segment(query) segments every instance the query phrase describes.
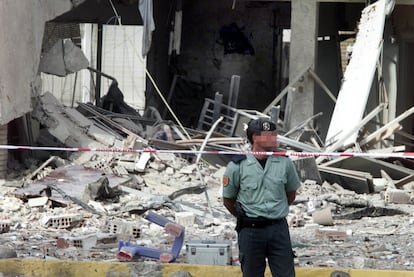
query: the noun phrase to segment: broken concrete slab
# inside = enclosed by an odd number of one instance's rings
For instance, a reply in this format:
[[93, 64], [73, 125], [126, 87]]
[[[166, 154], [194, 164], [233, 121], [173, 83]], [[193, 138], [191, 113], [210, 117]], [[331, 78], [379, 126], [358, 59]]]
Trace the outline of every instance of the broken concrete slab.
[[82, 194], [81, 199], [83, 202], [87, 203], [91, 200], [96, 201], [96, 200], [105, 201], [112, 201], [116, 202], [119, 200], [119, 196], [121, 192], [114, 189], [109, 186], [109, 181], [107, 177], [105, 176], [100, 177], [97, 181], [87, 184], [86, 185]]
[[83, 53], [81, 49], [74, 44], [69, 38], [65, 40], [61, 39], [55, 43], [55, 44], [48, 52], [44, 54], [40, 60], [39, 66], [39, 70], [42, 72], [59, 76], [64, 77], [69, 74], [76, 72], [82, 69], [85, 69], [89, 66], [89, 62]]
[[[47, 127], [48, 132], [62, 143], [68, 147], [79, 147], [102, 148], [108, 147], [110, 145], [105, 145], [93, 139], [85, 133], [85, 129], [80, 127], [79, 126], [76, 121], [72, 121], [67, 115], [66, 110], [51, 93], [46, 92], [46, 93], [36, 99], [38, 100], [33, 110], [32, 117], [38, 120], [42, 125]], [[86, 156], [82, 161], [89, 160], [93, 153], [87, 152], [81, 153], [72, 153], [81, 156]]]
[[[337, 100], [325, 140], [326, 146], [335, 140], [340, 140], [347, 136], [343, 144], [348, 145], [356, 142], [358, 131], [353, 129], [361, 120], [366, 109], [366, 106], [371, 89], [378, 62], [378, 58], [382, 49], [382, 43], [386, 14], [386, 1], [378, 1], [373, 4], [369, 5], [364, 8], [359, 22], [357, 35], [353, 48], [352, 56], [344, 74], [344, 78], [338, 95]], [[354, 112], [350, 113], [351, 109]], [[351, 129], [354, 132], [350, 133]]]
[[414, 175], [414, 170], [404, 167], [392, 164], [392, 163], [384, 161], [377, 159], [362, 157], [340, 157], [327, 162], [322, 164], [324, 166], [354, 170], [366, 172], [371, 174], [375, 178], [381, 178], [381, 170], [385, 170], [390, 177], [394, 180], [398, 180], [407, 176], [408, 175]]
[[[34, 181], [28, 187], [16, 189], [13, 194], [24, 199], [28, 196], [38, 196], [50, 185], [55, 185], [63, 190], [67, 195], [72, 197], [81, 198], [83, 192], [87, 184], [93, 183], [102, 177], [102, 171], [96, 169], [86, 168], [84, 166], [76, 165], [69, 165], [61, 167], [54, 170], [42, 179]], [[125, 182], [129, 178], [116, 176], [107, 176], [110, 188], [114, 187], [120, 183]], [[52, 194], [49, 198], [60, 201], [64, 200], [60, 194]]]
[[369, 193], [374, 191], [372, 179], [372, 176], [364, 172], [352, 170], [346, 170], [339, 168], [323, 166], [318, 167], [322, 180], [332, 183], [336, 183], [340, 185], [346, 189], [354, 191], [358, 193]]

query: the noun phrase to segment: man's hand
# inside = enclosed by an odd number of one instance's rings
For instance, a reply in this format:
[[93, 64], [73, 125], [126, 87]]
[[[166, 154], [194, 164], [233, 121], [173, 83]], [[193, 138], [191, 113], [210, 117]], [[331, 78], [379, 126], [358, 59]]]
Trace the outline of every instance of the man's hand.
[[223, 203], [224, 205], [230, 213], [236, 217], [237, 217], [237, 212], [236, 214], [235, 205], [234, 207], [236, 200], [237, 199], [224, 198], [223, 196]]
[[294, 201], [296, 197], [296, 191], [289, 191], [291, 192], [286, 192], [287, 199], [288, 205], [291, 205]]

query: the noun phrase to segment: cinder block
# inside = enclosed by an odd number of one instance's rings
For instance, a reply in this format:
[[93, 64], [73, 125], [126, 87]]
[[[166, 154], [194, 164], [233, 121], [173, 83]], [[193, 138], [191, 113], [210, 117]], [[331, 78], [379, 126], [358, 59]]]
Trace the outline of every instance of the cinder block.
[[387, 190], [384, 195], [385, 201], [389, 203], [400, 204], [408, 204], [412, 203], [412, 199], [410, 194], [408, 192], [401, 190]]
[[81, 226], [83, 222], [83, 219], [82, 215], [78, 214], [69, 214], [65, 215], [47, 216], [42, 218], [42, 222], [46, 227], [50, 227], [60, 229], [68, 228], [70, 227]]
[[108, 226], [107, 231], [112, 234], [116, 234], [127, 235], [131, 236], [134, 238], [140, 238], [141, 236], [142, 231], [137, 222], [137, 224], [129, 222], [115, 221], [111, 221], [106, 225]]
[[10, 221], [6, 221], [2, 220], [1, 222], [0, 220], [0, 233], [6, 233], [10, 231], [10, 227], [11, 223]]
[[93, 234], [91, 235], [84, 236], [78, 237], [71, 237], [65, 238], [66, 241], [68, 245], [73, 246], [77, 248], [80, 248], [84, 250], [88, 250], [97, 245], [97, 236]]
[[175, 213], [175, 222], [180, 225], [187, 227], [189, 226], [193, 226], [195, 221], [195, 214], [191, 212], [179, 212]]
[[57, 247], [60, 248], [67, 248], [70, 246], [83, 249], [84, 250], [88, 250], [95, 246], [99, 244], [103, 244], [116, 243], [117, 239], [116, 235], [110, 234], [104, 234], [100, 233], [98, 234], [92, 234], [81, 236], [66, 237], [58, 238], [57, 241]]

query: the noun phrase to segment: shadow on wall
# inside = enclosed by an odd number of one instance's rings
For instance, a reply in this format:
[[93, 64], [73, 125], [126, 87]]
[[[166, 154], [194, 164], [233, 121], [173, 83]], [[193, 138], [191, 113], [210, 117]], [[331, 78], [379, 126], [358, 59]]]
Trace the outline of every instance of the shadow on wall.
[[224, 54], [231, 54], [235, 53], [245, 55], [254, 55], [255, 53], [254, 49], [247, 36], [243, 33], [244, 27], [238, 27], [236, 23], [233, 22], [228, 25], [222, 26], [219, 32], [219, 38], [216, 42], [221, 45], [223, 45], [224, 50]]

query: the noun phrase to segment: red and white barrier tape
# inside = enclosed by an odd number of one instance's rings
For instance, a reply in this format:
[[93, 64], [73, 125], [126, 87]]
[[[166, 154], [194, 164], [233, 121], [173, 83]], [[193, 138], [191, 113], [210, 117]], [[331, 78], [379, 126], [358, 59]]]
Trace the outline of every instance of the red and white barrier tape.
[[382, 153], [371, 153], [349, 152], [304, 152], [284, 151], [276, 152], [238, 151], [202, 150], [204, 151], [190, 150], [177, 150], [155, 149], [134, 149], [112, 148], [81, 148], [59, 147], [44, 147], [26, 146], [4, 145], [0, 145], [0, 150], [22, 150], [20, 151], [29, 150], [36, 151], [40, 150], [45, 151], [56, 151], [79, 152], [102, 152], [125, 153], [161, 153], [184, 154], [195, 154], [193, 155], [201, 154], [212, 155], [210, 154], [219, 155], [244, 155], [249, 154], [258, 155], [279, 156], [316, 157], [324, 156], [331, 157], [360, 157], [383, 158], [389, 158], [393, 157], [398, 158], [405, 158], [414, 159], [414, 152], [404, 152]]

